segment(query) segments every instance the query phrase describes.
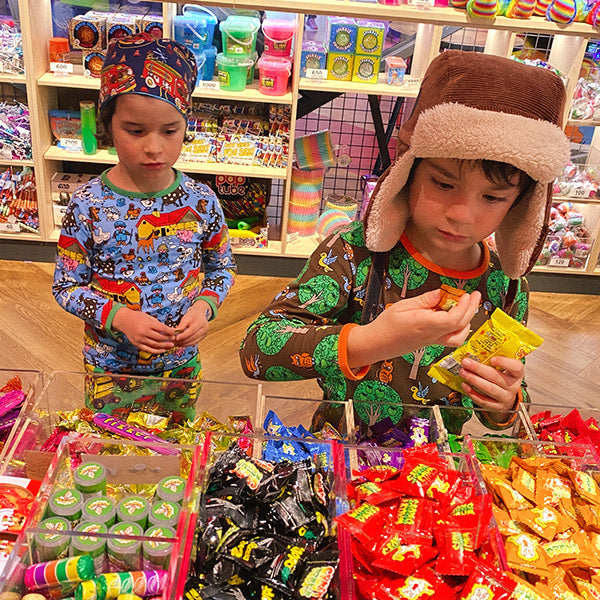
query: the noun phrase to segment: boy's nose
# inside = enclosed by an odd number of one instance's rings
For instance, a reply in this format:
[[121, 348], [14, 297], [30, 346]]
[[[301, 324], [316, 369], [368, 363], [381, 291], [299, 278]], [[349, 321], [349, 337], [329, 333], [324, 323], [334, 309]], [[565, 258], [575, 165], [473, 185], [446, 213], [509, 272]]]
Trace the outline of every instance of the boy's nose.
[[160, 152], [160, 141], [158, 137], [151, 134], [145, 137], [144, 151], [148, 154], [154, 155]]
[[472, 215], [471, 198], [466, 194], [457, 194], [447, 206], [445, 213], [447, 218], [457, 221], [468, 221]]

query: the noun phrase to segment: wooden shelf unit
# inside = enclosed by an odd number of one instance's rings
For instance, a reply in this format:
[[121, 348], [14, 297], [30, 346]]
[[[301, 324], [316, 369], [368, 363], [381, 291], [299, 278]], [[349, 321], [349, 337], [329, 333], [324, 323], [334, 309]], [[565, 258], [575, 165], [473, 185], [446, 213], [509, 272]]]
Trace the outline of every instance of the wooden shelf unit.
[[[548, 62], [568, 76], [567, 93], [571, 98], [588, 40], [600, 37], [597, 29], [585, 23], [562, 25], [536, 17], [524, 20], [497, 17], [493, 19], [472, 18], [464, 11], [451, 8], [419, 8], [406, 5], [395, 6], [345, 0], [325, 3], [320, 0], [283, 0], [279, 2], [248, 0], [176, 0], [163, 2], [163, 16], [167, 33], [180, 3], [227, 8], [276, 10], [297, 14], [297, 35], [290, 90], [284, 97], [267, 96], [260, 93], [256, 81], [243, 92], [233, 93], [221, 90], [213, 82], [200, 86], [194, 91], [194, 97], [286, 104], [291, 106], [290, 140], [294, 139], [297, 104], [302, 90], [311, 90], [415, 98], [418, 93], [419, 81], [431, 60], [439, 53], [443, 26], [450, 25], [487, 31], [484, 52], [510, 57], [517, 33], [529, 32], [555, 36]], [[418, 24], [408, 85], [396, 87], [386, 85], [381, 75], [377, 84], [369, 84], [300, 78], [299, 70], [304, 14], [335, 15]], [[48, 40], [52, 35], [51, 0], [18, 0], [23, 38], [25, 75], [0, 75], [0, 81], [25, 85], [31, 117], [33, 158], [29, 165], [35, 168], [38, 195], [41, 232], [39, 236], [28, 234], [0, 234], [0, 239], [4, 238], [56, 242], [49, 182], [55, 172], [61, 171], [63, 161], [109, 165], [116, 163], [116, 156], [102, 150], [90, 157], [55, 147], [49, 123], [48, 110], [56, 108], [58, 89], [98, 90], [98, 79], [75, 75], [57, 77], [48, 72]], [[291, 159], [285, 169], [277, 169], [216, 163], [196, 163], [180, 161], [176, 166], [188, 173], [223, 173], [284, 180], [281, 221], [274, 229], [280, 230], [280, 240], [270, 241], [268, 249], [236, 248], [236, 253], [295, 258], [307, 257], [317, 244], [317, 238], [287, 238], [287, 222], [291, 174]], [[594, 253], [585, 271], [585, 275], [600, 275], [600, 270], [596, 266], [600, 252], [600, 231], [595, 231]], [[592, 161], [600, 151], [600, 136], [598, 142], [594, 139]], [[574, 125], [596, 125], [591, 122], [570, 122]], [[568, 199], [579, 204], [583, 199]]]

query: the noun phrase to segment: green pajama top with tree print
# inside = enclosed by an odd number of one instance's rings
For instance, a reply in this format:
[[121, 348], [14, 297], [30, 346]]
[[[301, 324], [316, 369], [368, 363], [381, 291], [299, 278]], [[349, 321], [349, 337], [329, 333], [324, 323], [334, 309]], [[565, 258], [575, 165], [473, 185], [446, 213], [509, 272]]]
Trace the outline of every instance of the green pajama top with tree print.
[[[338, 351], [341, 344], [341, 333], [346, 323], [360, 324], [372, 255], [365, 244], [362, 222], [356, 222], [321, 243], [309, 259], [299, 276], [282, 291], [250, 326], [240, 349], [242, 368], [249, 377], [273, 381], [295, 380], [317, 378], [328, 399], [341, 402], [354, 398], [356, 412], [365, 428], [387, 416], [396, 424], [415, 414], [416, 409], [407, 410], [403, 405], [421, 406], [433, 404], [464, 406], [465, 410], [452, 410], [453, 416], [446, 424], [450, 431], [459, 433], [463, 423], [471, 417], [472, 400], [431, 378], [427, 372], [432, 363], [453, 350], [442, 345], [427, 346], [411, 353], [372, 364], [364, 376], [354, 380], [344, 374]], [[431, 263], [415, 250], [406, 237], [402, 236], [401, 240], [389, 253], [380, 299], [380, 311], [389, 304], [436, 289], [445, 284], [471, 292], [478, 290], [483, 294], [480, 307], [471, 324], [474, 331], [498, 308], [502, 308], [510, 280], [501, 269], [498, 257], [483, 243], [483, 260], [479, 268], [466, 272], [448, 270]], [[525, 325], [528, 315], [528, 287], [525, 278], [520, 279], [516, 297], [509, 314]], [[486, 426], [497, 430], [510, 424], [497, 425], [485, 419]], [[523, 400], [527, 398], [523, 381]], [[324, 414], [321, 419], [331, 420]]]

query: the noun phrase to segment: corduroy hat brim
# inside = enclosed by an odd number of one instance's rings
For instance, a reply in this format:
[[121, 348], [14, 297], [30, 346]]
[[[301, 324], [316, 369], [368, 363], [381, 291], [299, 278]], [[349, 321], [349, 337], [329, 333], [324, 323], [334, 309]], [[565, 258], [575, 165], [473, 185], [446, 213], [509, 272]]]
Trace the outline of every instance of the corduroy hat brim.
[[561, 173], [569, 158], [569, 142], [560, 127], [565, 101], [565, 90], [561, 79], [551, 71], [495, 56], [459, 51], [447, 51], [435, 58], [426, 73], [411, 116], [401, 127], [396, 160], [380, 179], [373, 193], [365, 218], [365, 235], [368, 248], [373, 251], [389, 251], [395, 246], [404, 230], [409, 216], [407, 183], [415, 158], [451, 158], [471, 160], [492, 160], [511, 164], [528, 174], [536, 183], [532, 192], [509, 211], [496, 232], [496, 244], [502, 268], [509, 277], [516, 278], [530, 271], [539, 255], [547, 232], [547, 222], [551, 204], [553, 180]]

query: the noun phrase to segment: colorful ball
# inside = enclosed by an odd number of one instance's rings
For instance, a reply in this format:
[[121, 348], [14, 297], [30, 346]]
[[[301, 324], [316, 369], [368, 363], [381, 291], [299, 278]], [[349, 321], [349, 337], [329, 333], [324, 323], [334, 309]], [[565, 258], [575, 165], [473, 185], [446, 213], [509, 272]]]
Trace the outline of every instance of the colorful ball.
[[340, 210], [330, 209], [323, 212], [319, 218], [317, 224], [317, 232], [321, 238], [326, 238], [340, 228], [352, 222], [349, 216]]

